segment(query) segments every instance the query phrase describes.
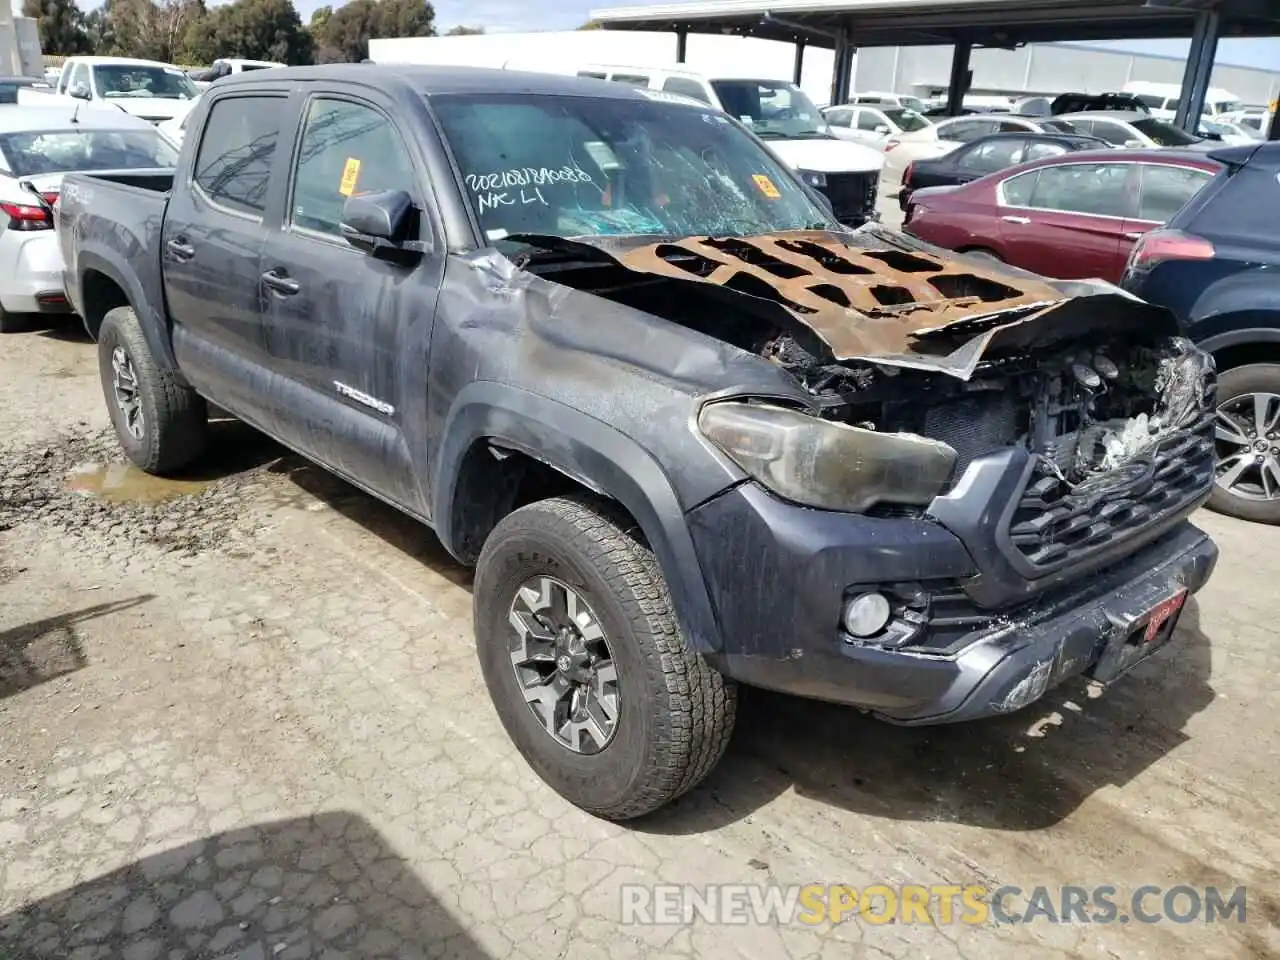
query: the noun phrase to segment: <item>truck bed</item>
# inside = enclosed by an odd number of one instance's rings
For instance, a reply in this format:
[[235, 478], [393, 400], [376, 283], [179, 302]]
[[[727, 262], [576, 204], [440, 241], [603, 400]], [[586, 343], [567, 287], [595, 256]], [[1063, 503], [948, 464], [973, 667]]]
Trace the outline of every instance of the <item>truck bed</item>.
[[101, 273], [126, 289], [141, 282], [142, 290], [132, 290], [131, 302], [155, 308], [163, 304], [159, 254], [162, 225], [174, 174], [168, 170], [145, 170], [95, 174], [71, 173], [64, 178], [56, 211], [56, 225], [65, 266], [65, 288], [70, 303], [85, 321], [89, 334], [94, 335], [102, 317], [85, 315], [83, 289], [86, 279]]

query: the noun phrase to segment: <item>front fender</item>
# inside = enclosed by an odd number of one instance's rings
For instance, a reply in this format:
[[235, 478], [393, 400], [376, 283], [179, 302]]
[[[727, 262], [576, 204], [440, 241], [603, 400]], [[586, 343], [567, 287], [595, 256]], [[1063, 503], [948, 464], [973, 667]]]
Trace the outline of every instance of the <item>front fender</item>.
[[[92, 287], [85, 282], [90, 271], [100, 273], [112, 281], [122, 290], [136, 314], [154, 361], [170, 371], [177, 371], [177, 365], [164, 317], [157, 313], [140, 279], [123, 256], [107, 248], [94, 246], [80, 249], [77, 255], [76, 267], [81, 309], [88, 313], [92, 309], [88, 301]], [[87, 332], [93, 335], [86, 317], [85, 322]]]
[[575, 409], [522, 390], [489, 381], [472, 382], [458, 394], [445, 424], [434, 471], [433, 513], [441, 541], [457, 557], [452, 506], [463, 457], [478, 440], [492, 440], [550, 465], [578, 482], [617, 501], [634, 517], [665, 574], [678, 622], [692, 649], [706, 653], [721, 650], [722, 641], [682, 506], [662, 467], [647, 450], [609, 425]]

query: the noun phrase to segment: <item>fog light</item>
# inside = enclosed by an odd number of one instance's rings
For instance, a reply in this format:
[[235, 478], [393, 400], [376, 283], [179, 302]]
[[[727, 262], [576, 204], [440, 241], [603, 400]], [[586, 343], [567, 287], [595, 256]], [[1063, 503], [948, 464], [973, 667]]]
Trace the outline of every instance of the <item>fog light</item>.
[[884, 629], [890, 620], [892, 612], [889, 600], [881, 593], [864, 593], [847, 602], [843, 618], [846, 631], [854, 637], [867, 638], [876, 635]]
[[1022, 681], [1013, 687], [1003, 699], [992, 704], [997, 712], [1010, 713], [1019, 710], [1040, 698], [1046, 692], [1050, 679], [1054, 662], [1050, 659], [1036, 664]]

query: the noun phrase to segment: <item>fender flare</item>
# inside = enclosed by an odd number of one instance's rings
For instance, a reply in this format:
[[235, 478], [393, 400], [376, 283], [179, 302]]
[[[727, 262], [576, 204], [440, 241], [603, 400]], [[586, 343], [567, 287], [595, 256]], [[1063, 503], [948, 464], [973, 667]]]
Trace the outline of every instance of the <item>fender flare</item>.
[[[141, 330], [156, 363], [174, 373], [178, 369], [171, 342], [164, 324], [156, 314], [137, 275], [118, 254], [106, 249], [90, 248], [79, 251], [76, 260], [77, 276], [82, 302], [86, 297], [86, 276], [91, 270], [100, 273], [113, 281], [123, 292], [138, 318]], [[86, 331], [93, 335], [88, 329], [88, 319], [82, 318]]]
[[638, 523], [666, 578], [678, 623], [690, 647], [701, 654], [719, 651], [723, 644], [684, 511], [674, 489], [658, 462], [643, 447], [606, 423], [561, 403], [492, 381], [474, 381], [458, 394], [444, 425], [434, 473], [433, 513], [439, 538], [456, 557], [452, 517], [462, 459], [477, 441], [492, 441], [530, 456], [621, 504]]

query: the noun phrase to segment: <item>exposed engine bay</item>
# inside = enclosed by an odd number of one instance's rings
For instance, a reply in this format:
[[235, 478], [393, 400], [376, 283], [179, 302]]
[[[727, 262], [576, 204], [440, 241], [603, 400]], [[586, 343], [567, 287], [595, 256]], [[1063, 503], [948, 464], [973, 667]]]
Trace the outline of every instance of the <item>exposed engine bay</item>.
[[669, 319], [757, 354], [785, 368], [814, 399], [817, 416], [874, 431], [916, 434], [946, 443], [957, 451], [956, 479], [975, 458], [1000, 449], [1021, 445], [1038, 456], [1037, 471], [1061, 487], [1060, 494], [1102, 483], [1105, 476], [1152, 451], [1166, 437], [1203, 424], [1214, 387], [1213, 360], [1179, 335], [1172, 316], [1103, 284], [1057, 283], [1017, 271], [998, 272], [958, 255], [917, 248], [895, 234], [867, 229], [845, 236], [822, 233], [738, 238], [689, 238], [652, 244], [609, 238], [579, 241], [548, 237], [512, 237], [532, 248], [515, 263], [544, 277]]

